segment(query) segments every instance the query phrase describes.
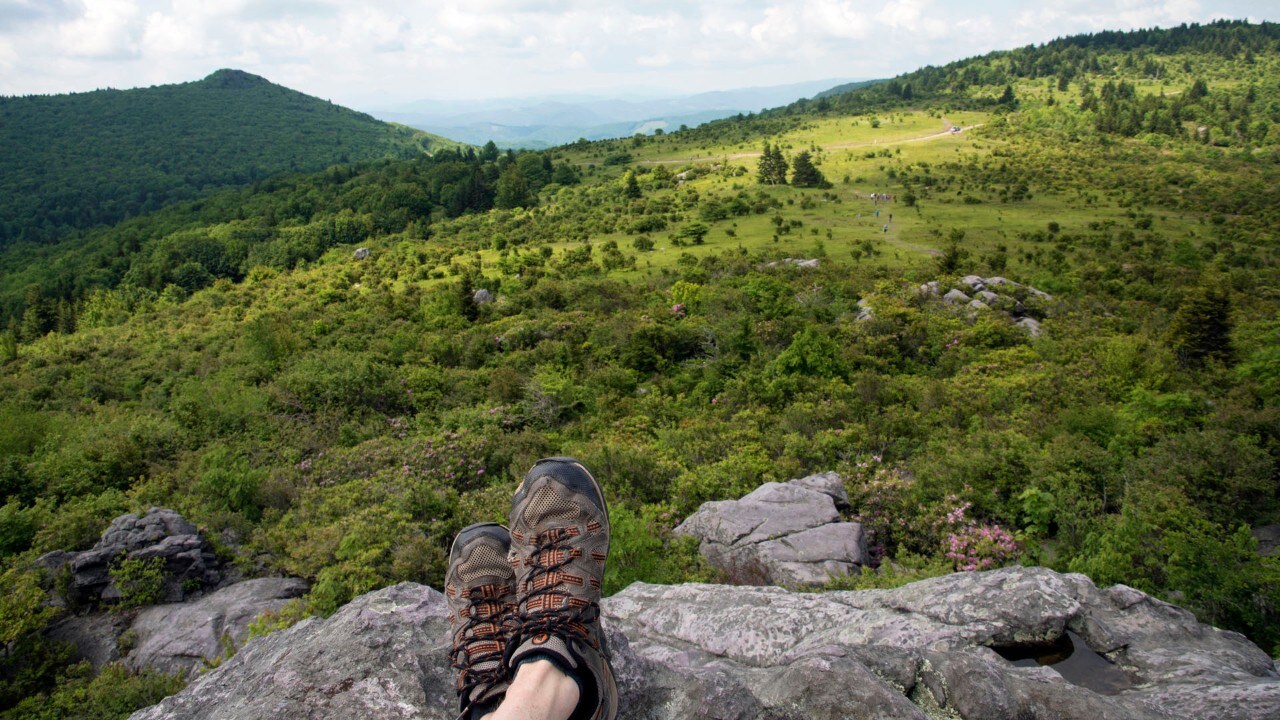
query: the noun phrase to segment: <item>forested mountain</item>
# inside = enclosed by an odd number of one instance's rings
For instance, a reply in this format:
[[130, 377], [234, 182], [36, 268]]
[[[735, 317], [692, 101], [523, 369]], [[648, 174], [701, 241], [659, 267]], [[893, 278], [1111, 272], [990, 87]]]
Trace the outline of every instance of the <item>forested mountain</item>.
[[0, 247], [16, 241], [45, 242], [61, 237], [67, 230], [111, 223], [179, 201], [192, 199], [221, 186], [248, 184], [282, 172], [315, 171], [334, 164], [388, 157], [408, 157], [458, 143], [378, 121], [367, 115], [275, 85], [262, 78], [238, 70], [220, 70], [200, 81], [132, 90], [105, 90], [67, 95], [0, 97], [0, 214]]
[[606, 593], [636, 581], [720, 580], [671, 529], [704, 501], [739, 497], [762, 482], [838, 470], [881, 570], [832, 580], [832, 588], [884, 586], [923, 576], [1022, 562], [1089, 574], [1098, 584], [1124, 583], [1170, 600], [1280, 656], [1280, 559], [1261, 556], [1254, 530], [1280, 524], [1280, 55], [1276, 24], [1218, 23], [1208, 26], [1082, 36], [922, 70], [884, 83], [685, 131], [514, 154], [487, 147], [275, 176], [2, 259], [0, 285], [7, 321], [0, 343], [0, 633], [0, 718], [39, 718], [108, 694], [130, 708], [182, 681], [118, 671], [98, 682], [40, 630], [64, 609], [44, 604], [59, 584], [32, 565], [43, 552], [88, 547], [114, 515], [160, 505], [181, 511], [245, 569], [306, 577], [312, 590], [262, 628], [332, 611], [359, 593], [403, 579], [440, 584], [452, 534], [470, 522], [503, 518], [514, 482], [538, 456], [576, 454], [604, 480], [614, 532]]

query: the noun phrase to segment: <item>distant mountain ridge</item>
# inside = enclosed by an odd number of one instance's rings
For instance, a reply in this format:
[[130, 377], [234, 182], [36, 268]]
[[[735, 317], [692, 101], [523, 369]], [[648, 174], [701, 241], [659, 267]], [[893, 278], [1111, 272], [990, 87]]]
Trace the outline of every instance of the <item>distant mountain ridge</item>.
[[835, 86], [844, 87], [859, 86], [873, 81], [846, 82], [838, 78], [782, 85], [707, 92], [691, 95], [639, 100], [583, 96], [553, 96], [481, 101], [419, 101], [376, 113], [380, 118], [401, 123], [470, 144], [482, 144], [490, 140], [504, 147], [539, 148], [572, 142], [582, 138], [593, 140], [630, 136], [636, 133], [650, 133], [658, 129], [669, 131], [684, 125], [692, 127], [714, 120], [782, 105], [826, 91]]
[[123, 90], [111, 89], [64, 95], [0, 97], [0, 212], [0, 245], [16, 241], [49, 241], [72, 229], [111, 223], [179, 201], [192, 199], [213, 188], [249, 183], [283, 172], [316, 171], [337, 163], [410, 156], [454, 143], [412, 129], [390, 125], [368, 115], [271, 83], [267, 79], [238, 70], [222, 69], [196, 82]]

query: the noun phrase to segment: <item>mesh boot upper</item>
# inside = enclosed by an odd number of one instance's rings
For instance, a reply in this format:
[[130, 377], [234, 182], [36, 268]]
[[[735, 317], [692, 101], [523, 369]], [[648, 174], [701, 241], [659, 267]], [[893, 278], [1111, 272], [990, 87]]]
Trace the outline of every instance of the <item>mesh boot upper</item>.
[[510, 622], [514, 608], [514, 575], [508, 561], [509, 535], [503, 526], [491, 524], [472, 525], [459, 533], [451, 550], [445, 589], [452, 635], [451, 663], [458, 671], [457, 689], [462, 710], [466, 711], [472, 703], [488, 702], [501, 696], [508, 688], [504, 659], [511, 630]]
[[516, 576], [518, 637], [508, 662], [513, 668], [525, 657], [536, 654], [551, 656], [564, 668], [574, 672], [585, 688], [578, 712], [573, 717], [612, 719], [616, 714], [616, 691], [599, 625], [599, 602], [609, 545], [609, 521], [603, 497], [597, 482], [582, 465], [565, 457], [541, 462], [531, 470], [516, 493], [510, 518], [512, 538], [510, 560]]

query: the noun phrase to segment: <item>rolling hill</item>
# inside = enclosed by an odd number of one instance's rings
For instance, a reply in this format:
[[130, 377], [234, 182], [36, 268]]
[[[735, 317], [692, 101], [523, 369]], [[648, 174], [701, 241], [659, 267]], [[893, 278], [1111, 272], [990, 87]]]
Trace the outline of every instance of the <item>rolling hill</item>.
[[417, 131], [380, 122], [371, 117], [274, 84], [262, 78], [238, 70], [220, 70], [197, 82], [128, 90], [105, 90], [67, 95], [0, 97], [0, 209], [0, 246], [17, 241], [47, 242], [72, 229], [108, 224], [179, 201], [192, 199], [219, 187], [251, 183], [279, 173], [319, 170], [333, 164], [381, 158], [408, 157], [455, 143]]

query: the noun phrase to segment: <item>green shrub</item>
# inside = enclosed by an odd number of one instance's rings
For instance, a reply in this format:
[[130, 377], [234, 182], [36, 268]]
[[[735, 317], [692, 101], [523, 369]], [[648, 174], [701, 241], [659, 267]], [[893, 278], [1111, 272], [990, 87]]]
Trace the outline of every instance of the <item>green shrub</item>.
[[84, 550], [94, 545], [112, 520], [130, 509], [130, 502], [122, 491], [111, 489], [95, 495], [83, 495], [70, 500], [53, 509], [34, 536], [34, 548], [40, 553], [57, 550]]
[[1099, 585], [1123, 583], [1158, 596], [1169, 597], [1176, 592], [1179, 603], [1191, 609], [1204, 622], [1244, 633], [1261, 646], [1270, 647], [1280, 642], [1280, 560], [1258, 556], [1257, 544], [1245, 524], [1231, 532], [1208, 521], [1180, 490], [1141, 480], [1130, 487], [1122, 513], [1108, 517], [1086, 540], [1084, 552], [1069, 564], [1072, 571], [1086, 573]]
[[87, 661], [72, 666], [60, 677], [56, 688], [51, 693], [27, 698], [5, 714], [6, 720], [123, 720], [138, 710], [153, 705], [182, 689], [186, 683], [181, 676], [174, 677], [151, 671], [131, 672], [121, 663], [108, 663], [96, 677], [91, 665]]
[[123, 610], [155, 604], [163, 599], [166, 576], [164, 559], [157, 557], [144, 559], [127, 557], [122, 553], [121, 557], [110, 565], [109, 574], [121, 597], [116, 609]]
[[829, 582], [817, 589], [824, 591], [839, 590], [893, 589], [917, 581], [949, 574], [953, 571], [951, 562], [945, 559], [904, 553], [875, 569], [865, 566], [857, 573], [833, 577]]
[[672, 536], [671, 531], [677, 521], [676, 513], [666, 505], [644, 505], [638, 514], [626, 505], [611, 506], [610, 518], [611, 530], [610, 551], [604, 582], [604, 595], [612, 595], [636, 581], [663, 584], [673, 584], [683, 582], [709, 582], [714, 575], [698, 551], [697, 538]]
[[261, 516], [261, 497], [260, 489], [267, 476], [267, 471], [251, 459], [246, 453], [235, 451], [221, 443], [210, 445], [200, 460], [198, 478], [193, 489], [206, 507], [213, 510], [225, 510], [243, 514], [250, 520], [256, 522]]
[[393, 370], [368, 353], [336, 349], [311, 352], [301, 357], [290, 367], [280, 373], [275, 382], [281, 392], [277, 394], [276, 403], [285, 408], [293, 407], [313, 412], [332, 407], [341, 408], [349, 412], [354, 408], [395, 409], [404, 406], [404, 393], [395, 385]]
[[0, 507], [0, 557], [9, 555], [23, 551], [31, 547], [38, 529], [42, 523], [44, 508], [40, 506], [25, 507], [15, 499]]

